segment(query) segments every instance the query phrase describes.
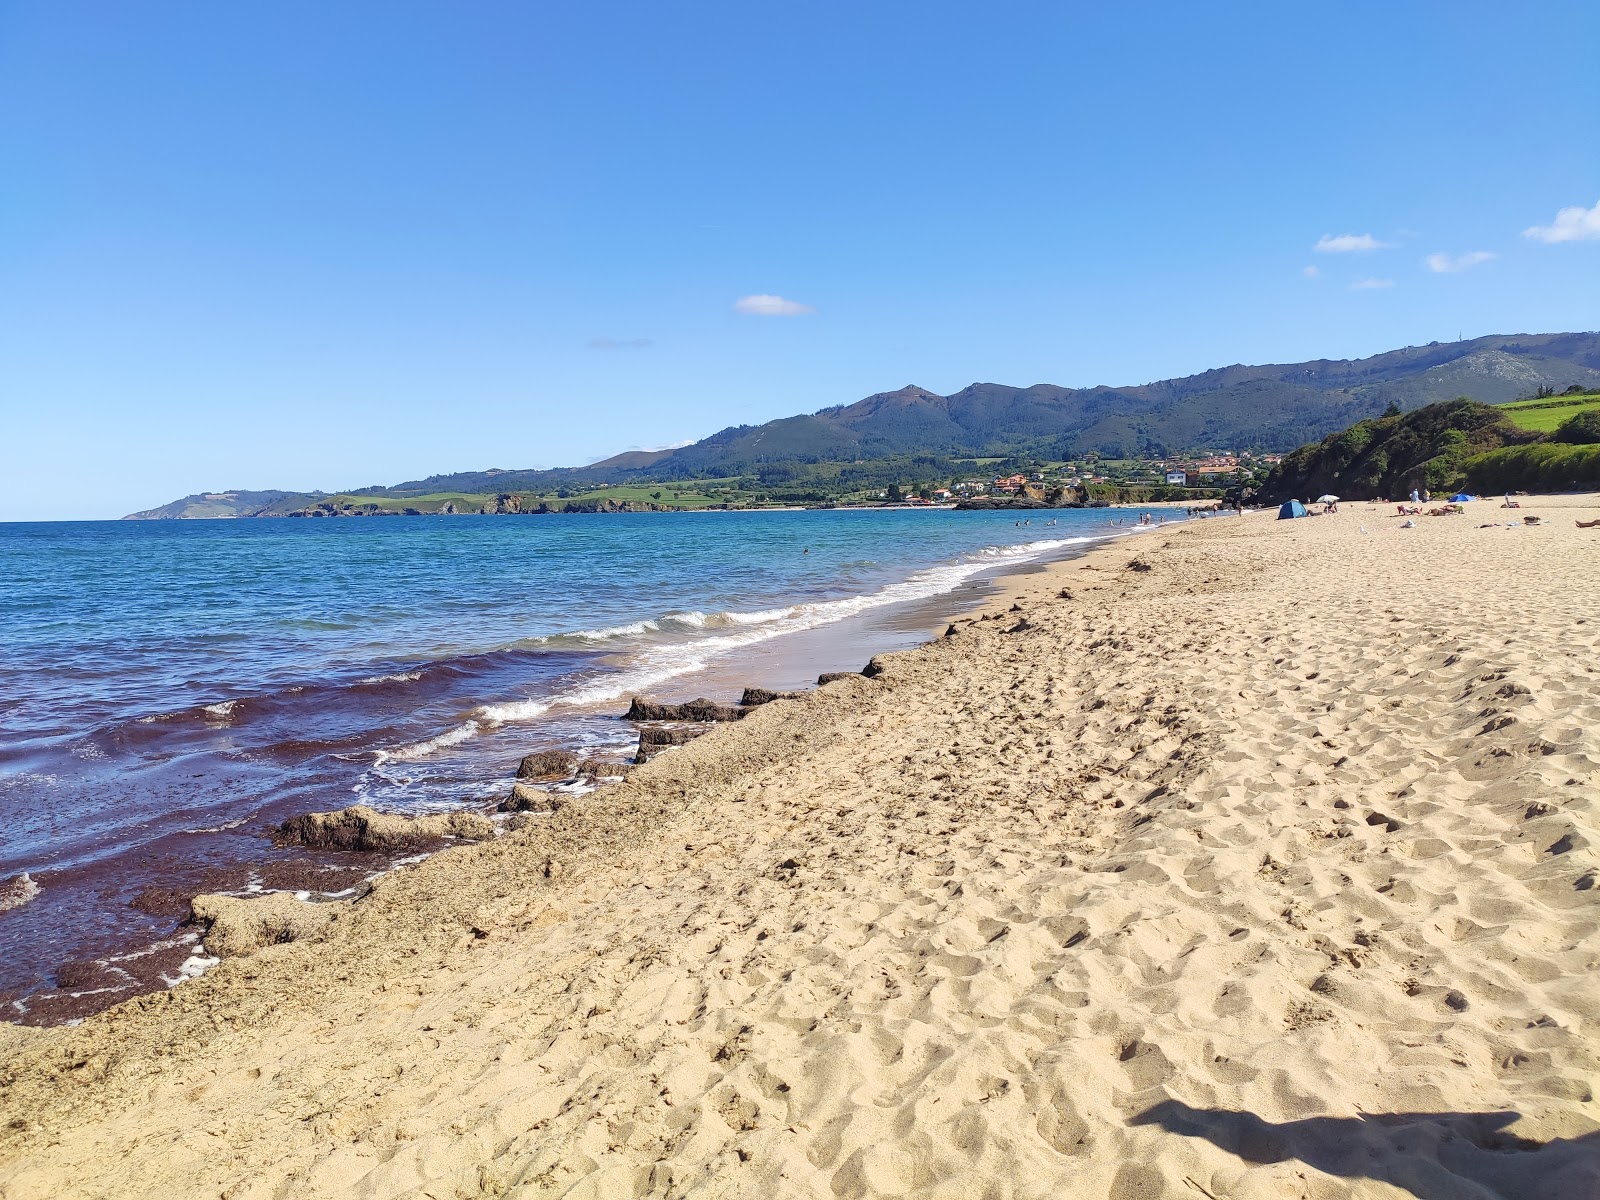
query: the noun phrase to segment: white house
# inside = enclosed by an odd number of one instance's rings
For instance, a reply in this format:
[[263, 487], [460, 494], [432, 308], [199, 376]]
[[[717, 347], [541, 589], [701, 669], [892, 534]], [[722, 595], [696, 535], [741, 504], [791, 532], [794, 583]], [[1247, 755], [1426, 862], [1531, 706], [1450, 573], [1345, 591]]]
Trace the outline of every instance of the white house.
[[1187, 473], [1183, 470], [1168, 470], [1165, 474], [1165, 482], [1170, 485], [1186, 486], [1187, 482]]

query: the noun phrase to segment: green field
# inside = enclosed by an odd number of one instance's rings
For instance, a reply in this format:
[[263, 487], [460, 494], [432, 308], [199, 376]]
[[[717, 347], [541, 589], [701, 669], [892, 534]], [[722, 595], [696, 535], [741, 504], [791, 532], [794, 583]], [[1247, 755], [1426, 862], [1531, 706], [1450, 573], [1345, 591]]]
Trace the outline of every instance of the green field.
[[539, 496], [553, 506], [569, 501], [607, 500], [657, 503], [682, 508], [703, 508], [731, 499], [729, 495], [709, 495], [709, 489], [718, 488], [733, 489], [737, 479], [701, 480], [670, 484], [617, 485], [558, 497], [554, 492]]
[[1535, 400], [1519, 401], [1500, 406], [1515, 424], [1524, 429], [1544, 433], [1552, 432], [1565, 421], [1582, 412], [1600, 408], [1600, 392], [1581, 395], [1553, 397]]

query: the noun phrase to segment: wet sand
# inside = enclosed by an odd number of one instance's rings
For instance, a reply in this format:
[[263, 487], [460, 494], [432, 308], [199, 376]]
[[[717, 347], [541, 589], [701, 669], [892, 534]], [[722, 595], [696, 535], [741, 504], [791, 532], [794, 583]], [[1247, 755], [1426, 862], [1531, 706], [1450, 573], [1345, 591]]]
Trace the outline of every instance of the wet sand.
[[[1170, 1197], [1592, 1197], [1600, 1195], [1600, 898], [1596, 778], [1600, 771], [1600, 532], [1572, 528], [1600, 499], [1568, 496], [1421, 522], [1413, 531], [1368, 505], [1292, 524], [1262, 514], [1162, 531], [1014, 580], [953, 636], [879, 660], [882, 671], [760, 709], [495, 842], [453, 850], [385, 877], [368, 897], [283, 927], [298, 939], [227, 959], [204, 977], [58, 1030], [0, 1029], [0, 1196], [839, 1195]], [[1539, 528], [1477, 527], [1527, 514], [1546, 518]]]

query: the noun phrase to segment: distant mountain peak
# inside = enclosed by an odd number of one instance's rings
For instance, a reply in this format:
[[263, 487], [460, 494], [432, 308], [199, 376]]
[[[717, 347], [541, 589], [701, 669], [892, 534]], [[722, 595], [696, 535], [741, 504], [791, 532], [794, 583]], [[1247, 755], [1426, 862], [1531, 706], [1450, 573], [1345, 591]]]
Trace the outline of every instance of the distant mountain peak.
[[[493, 493], [593, 485], [750, 476], [784, 483], [821, 464], [885, 460], [901, 456], [952, 460], [979, 457], [1074, 458], [1091, 451], [1109, 458], [1160, 456], [1188, 450], [1254, 449], [1286, 452], [1397, 405], [1404, 411], [1460, 396], [1497, 404], [1533, 393], [1537, 387], [1600, 386], [1600, 333], [1496, 335], [1396, 349], [1359, 360], [1318, 359], [1294, 364], [1234, 365], [1141, 385], [1074, 388], [1040, 383], [1025, 388], [976, 382], [946, 397], [912, 383], [856, 401], [753, 426], [729, 426], [691, 445], [656, 451], [631, 451], [579, 468], [480, 471], [443, 475], [365, 492], [399, 498], [444, 492]], [[307, 501], [301, 494], [240, 492], [199, 494], [136, 517], [268, 515]]]

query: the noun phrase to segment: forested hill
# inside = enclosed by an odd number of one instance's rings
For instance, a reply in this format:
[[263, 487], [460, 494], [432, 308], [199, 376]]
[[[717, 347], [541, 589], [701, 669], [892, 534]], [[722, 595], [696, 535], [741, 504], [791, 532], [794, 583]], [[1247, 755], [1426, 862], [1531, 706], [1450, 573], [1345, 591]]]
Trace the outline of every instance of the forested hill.
[[[1491, 336], [1396, 350], [1364, 359], [1224, 367], [1188, 377], [1128, 387], [1069, 388], [1046, 384], [1023, 387], [978, 382], [945, 397], [913, 385], [848, 404], [753, 426], [730, 427], [691, 445], [667, 451], [626, 453], [588, 466], [550, 470], [495, 470], [441, 475], [355, 494], [402, 497], [448, 492], [477, 493], [570, 486], [754, 475], [772, 483], [804, 477], [817, 463], [870, 460], [909, 455], [952, 457], [1024, 455], [1061, 461], [1092, 451], [1109, 458], [1160, 456], [1192, 449], [1251, 449], [1286, 452], [1396, 405], [1406, 411], [1463, 395], [1490, 404], [1533, 395], [1538, 388], [1600, 387], [1600, 333]], [[171, 506], [135, 516], [167, 516]]]

